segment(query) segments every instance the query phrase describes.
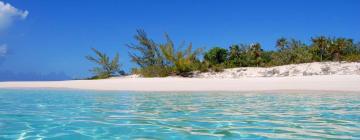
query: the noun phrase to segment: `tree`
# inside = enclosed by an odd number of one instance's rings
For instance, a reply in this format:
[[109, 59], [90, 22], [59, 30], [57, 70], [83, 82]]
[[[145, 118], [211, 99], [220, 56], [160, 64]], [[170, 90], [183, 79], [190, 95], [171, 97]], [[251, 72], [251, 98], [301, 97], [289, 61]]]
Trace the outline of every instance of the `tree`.
[[288, 42], [289, 50], [288, 48], [289, 58], [289, 62], [287, 62], [291, 64], [295, 63], [299, 63], [310, 62], [312, 58], [312, 55], [308, 49], [308, 47], [304, 43], [299, 40], [291, 39], [292, 40]]
[[115, 56], [111, 61], [110, 59], [106, 54], [99, 51], [94, 48], [92, 48], [96, 55], [95, 57], [91, 56], [86, 56], [86, 59], [99, 65], [98, 67], [94, 67], [93, 69], [89, 70], [95, 74], [96, 75], [92, 78], [95, 79], [99, 79], [108, 78], [115, 75], [116, 73], [120, 72], [119, 67], [120, 67], [119, 60], [119, 55], [117, 52]]
[[259, 66], [261, 62], [261, 54], [263, 50], [262, 49], [260, 43], [254, 43], [256, 44], [252, 44], [250, 48], [250, 52], [251, 52], [255, 60], [256, 67], [257, 66]]
[[341, 60], [341, 55], [344, 50], [345, 49], [349, 47], [353, 46], [353, 42], [352, 39], [340, 38], [336, 38], [338, 39], [333, 39], [331, 42], [330, 47], [330, 51], [333, 56], [334, 60], [339, 61]]
[[193, 66], [197, 61], [197, 60], [196, 56], [200, 54], [202, 51], [202, 49], [201, 48], [195, 49], [193, 52], [192, 47], [192, 46], [191, 42], [185, 50], [180, 50], [181, 46], [177, 49], [179, 50], [175, 50], [174, 44], [173, 42], [167, 34], [165, 35], [167, 42], [164, 44], [160, 45], [160, 47], [161, 51], [165, 58], [165, 60], [169, 61], [169, 67], [173, 67], [173, 71], [176, 75], [187, 76], [190, 74], [188, 73], [194, 70]]
[[141, 68], [152, 66], [162, 66], [164, 65], [164, 61], [160, 51], [159, 48], [158, 44], [157, 44], [152, 40], [148, 38], [146, 32], [143, 30], [137, 30], [137, 34], [134, 38], [138, 41], [138, 44], [128, 44], [127, 46], [135, 51], [135, 53], [129, 53], [130, 56], [133, 62], [137, 63]]
[[300, 63], [311, 62], [313, 57], [312, 53], [310, 51], [308, 46], [304, 43], [299, 40], [291, 39], [290, 41], [287, 41], [286, 45], [287, 47], [282, 50], [279, 51], [272, 54], [271, 57], [272, 59], [270, 63], [273, 65], [278, 65], [293, 64]]
[[319, 50], [320, 60], [321, 61], [323, 61], [323, 57], [326, 52], [326, 50], [329, 46], [329, 39], [324, 36], [319, 36], [321, 37], [316, 37], [311, 39], [313, 43], [313, 47], [318, 50]]
[[291, 60], [287, 63], [289, 64], [293, 64], [304, 63], [311, 62], [313, 57], [313, 56], [307, 45], [303, 43], [299, 40], [292, 39], [290, 43], [289, 44], [290, 49], [289, 51]]
[[228, 62], [228, 67], [237, 67], [241, 66], [241, 51], [239, 45], [233, 45], [229, 47]]
[[228, 53], [226, 49], [218, 47], [215, 47], [209, 50], [209, 51], [205, 53], [204, 57], [205, 61], [209, 62], [211, 64], [209, 65], [214, 65], [223, 64], [227, 59], [227, 57]]
[[166, 61], [161, 53], [161, 51], [159, 45], [149, 38], [144, 30], [137, 30], [137, 33], [134, 38], [139, 43], [135, 44], [130, 44], [126, 45], [131, 49], [135, 51], [129, 53], [131, 60], [140, 66], [140, 68], [138, 71], [142, 76], [149, 77], [163, 77], [168, 76], [169, 72], [169, 71], [166, 66], [165, 61]]
[[181, 49], [182, 45], [176, 49], [173, 42], [169, 36], [165, 33], [166, 42], [162, 43], [155, 43], [154, 41], [147, 37], [146, 33], [142, 30], [138, 30], [135, 38], [138, 42], [137, 46], [133, 44], [127, 46], [132, 49], [136, 51], [132, 53], [129, 53], [131, 58], [133, 62], [137, 63], [141, 68], [134, 70], [135, 73], [141, 75], [145, 77], [163, 77], [171, 75], [175, 75], [188, 76], [191, 72], [195, 70], [195, 67], [202, 68], [200, 61], [196, 58], [201, 52], [202, 48], [198, 49], [192, 50], [192, 44], [190, 43], [188, 47], [183, 50]]
[[287, 39], [282, 37], [283, 38], [279, 38], [276, 42], [276, 47], [281, 51], [285, 49], [286, 47], [287, 49], [288, 43]]
[[[308, 45], [299, 40], [291, 39], [287, 39], [283, 37], [276, 40], [276, 46], [278, 49], [274, 51], [264, 51], [259, 43], [249, 45], [247, 44], [239, 44], [233, 45], [226, 49], [219, 47], [215, 47], [205, 52], [203, 61], [196, 58], [201, 53], [201, 49], [197, 49], [193, 50], [191, 43], [187, 46], [181, 45], [176, 48], [173, 42], [167, 34], [165, 34], [166, 42], [160, 43], [156, 43], [147, 37], [146, 33], [142, 30], [138, 30], [135, 38], [138, 42], [136, 45], [132, 44], [127, 46], [135, 51], [130, 54], [133, 62], [137, 63], [140, 67], [133, 71], [146, 77], [162, 77], [172, 75], [188, 76], [194, 71], [199, 71], [204, 72], [210, 70], [217, 71], [221, 71], [225, 68], [256, 66], [269, 66], [305, 63], [316, 61], [332, 60], [359, 61], [360, 59], [360, 44], [355, 44], [351, 39], [343, 38], [336, 38], [332, 39], [322, 36], [311, 38], [312, 44]], [[182, 47], [187, 47], [183, 49]]]

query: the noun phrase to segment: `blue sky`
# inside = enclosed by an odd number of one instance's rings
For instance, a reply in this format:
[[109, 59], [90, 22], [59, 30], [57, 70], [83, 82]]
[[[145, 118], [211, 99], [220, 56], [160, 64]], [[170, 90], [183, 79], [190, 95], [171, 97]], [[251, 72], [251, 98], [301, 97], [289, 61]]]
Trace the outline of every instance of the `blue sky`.
[[245, 43], [260, 42], [266, 50], [274, 49], [274, 43], [277, 38], [282, 37], [295, 38], [309, 43], [310, 37], [320, 35], [350, 37], [360, 42], [360, 0], [354, 0], [219, 0], [136, 0], [53, 0], [49, 1], [43, 0], [0, 0], [4, 3], [7, 3], [18, 10], [18, 14], [11, 17], [11, 22], [0, 30], [0, 71], [6, 71], [14, 73], [36, 73], [40, 74], [57, 73], [64, 73], [69, 76], [75, 78], [85, 77], [91, 75], [88, 71], [93, 65], [83, 57], [92, 53], [90, 48], [94, 47], [113, 56], [116, 51], [120, 53], [121, 61], [124, 69], [128, 70], [136, 65], [131, 63], [128, 54], [129, 49], [124, 45], [135, 42], [133, 37], [137, 29], [144, 29], [154, 40], [163, 41], [163, 35], [165, 31], [178, 43], [182, 41], [192, 42], [195, 47], [202, 47], [209, 48], [215, 46], [227, 47], [235, 43]]

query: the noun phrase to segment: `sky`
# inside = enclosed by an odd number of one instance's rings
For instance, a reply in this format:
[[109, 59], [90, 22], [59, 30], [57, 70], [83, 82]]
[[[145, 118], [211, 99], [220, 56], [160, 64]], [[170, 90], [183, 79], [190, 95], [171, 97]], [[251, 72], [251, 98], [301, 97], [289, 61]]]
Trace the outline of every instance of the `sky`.
[[311, 37], [322, 35], [334, 37], [348, 37], [360, 42], [360, 0], [195, 0], [83, 0], [0, 0], [0, 80], [6, 75], [8, 80], [24, 80], [14, 78], [20, 75], [28, 75], [29, 79], [53, 79], [82, 78], [92, 75], [89, 71], [94, 65], [86, 60], [84, 56], [92, 54], [90, 48], [94, 47], [112, 56], [118, 51], [120, 55], [120, 62], [124, 70], [128, 71], [136, 65], [130, 61], [128, 54], [130, 50], [126, 46], [126, 44], [135, 43], [134, 36], [137, 29], [143, 29], [156, 41], [164, 41], [164, 32], [168, 33], [173, 40], [178, 44], [184, 41], [188, 43], [192, 42], [194, 47], [210, 48], [216, 46], [227, 48], [231, 44], [260, 42], [265, 50], [270, 50], [274, 49], [276, 39], [282, 37], [298, 39], [308, 43]]

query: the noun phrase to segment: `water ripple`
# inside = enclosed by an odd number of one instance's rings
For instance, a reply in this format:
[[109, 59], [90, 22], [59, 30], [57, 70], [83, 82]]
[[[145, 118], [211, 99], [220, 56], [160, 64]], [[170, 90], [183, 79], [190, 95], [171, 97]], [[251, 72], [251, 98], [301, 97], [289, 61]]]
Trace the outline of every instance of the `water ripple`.
[[78, 91], [44, 90], [0, 90], [0, 139], [16, 139], [20, 140], [29, 139], [237, 139], [241, 138], [248, 139], [360, 139], [360, 94], [335, 94], [325, 93], [303, 94], [251, 93], [126, 93], [112, 94], [112, 92]]

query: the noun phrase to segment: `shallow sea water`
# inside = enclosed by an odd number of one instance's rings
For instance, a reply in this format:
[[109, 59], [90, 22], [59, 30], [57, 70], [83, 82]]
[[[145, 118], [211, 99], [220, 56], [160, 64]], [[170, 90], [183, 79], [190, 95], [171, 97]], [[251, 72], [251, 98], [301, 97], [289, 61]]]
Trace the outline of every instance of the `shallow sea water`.
[[0, 89], [0, 140], [29, 139], [72, 139], [76, 140], [87, 139], [170, 139], [204, 139], [208, 140], [231, 139], [360, 139], [360, 93], [305, 93], [301, 94], [293, 93], [224, 93], [218, 92], [208, 93], [202, 92], [164, 93], [111, 92], [68, 90], [8, 90]]

